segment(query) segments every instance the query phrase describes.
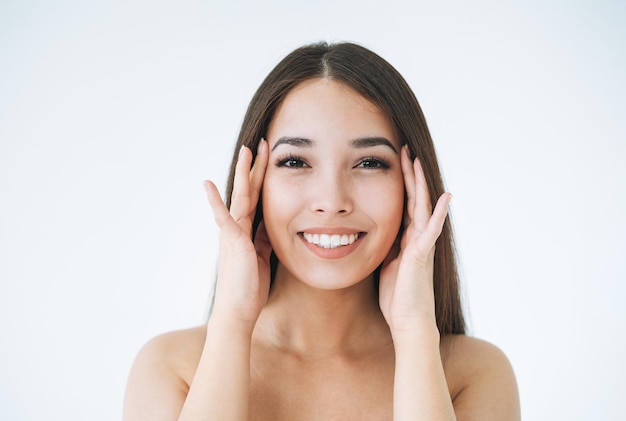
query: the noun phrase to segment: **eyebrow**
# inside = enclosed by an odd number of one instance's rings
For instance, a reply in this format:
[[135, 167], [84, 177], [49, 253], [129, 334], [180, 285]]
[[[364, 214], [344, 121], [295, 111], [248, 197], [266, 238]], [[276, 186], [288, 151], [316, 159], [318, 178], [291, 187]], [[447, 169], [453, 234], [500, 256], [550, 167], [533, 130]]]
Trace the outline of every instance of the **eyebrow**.
[[365, 137], [356, 139], [351, 142], [351, 146], [357, 148], [364, 148], [382, 145], [387, 146], [392, 149], [395, 153], [399, 153], [398, 152], [394, 145], [387, 139], [383, 137]]
[[[364, 137], [355, 139], [350, 142], [351, 146], [358, 149], [372, 147], [381, 145], [390, 147], [396, 154], [398, 152], [395, 146], [387, 139], [383, 137]], [[278, 139], [278, 140], [272, 148], [273, 152], [280, 144], [286, 144], [298, 147], [303, 147], [310, 148], [314, 146], [314, 141], [306, 138], [285, 136]]]
[[278, 146], [282, 144], [286, 144], [298, 147], [306, 147], [308, 148], [313, 147], [314, 143], [312, 140], [306, 138], [296, 137], [280, 137], [271, 150], [274, 151]]

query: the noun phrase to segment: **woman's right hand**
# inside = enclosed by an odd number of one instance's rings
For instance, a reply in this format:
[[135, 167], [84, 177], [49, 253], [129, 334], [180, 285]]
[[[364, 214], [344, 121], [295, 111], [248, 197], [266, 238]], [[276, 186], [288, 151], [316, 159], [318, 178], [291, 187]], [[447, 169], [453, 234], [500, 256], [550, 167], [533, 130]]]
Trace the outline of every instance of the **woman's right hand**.
[[241, 148], [236, 166], [230, 210], [224, 204], [217, 188], [211, 181], [205, 181], [204, 185], [213, 214], [220, 231], [219, 246], [218, 274], [212, 318], [223, 318], [230, 321], [242, 322], [246, 328], [252, 329], [268, 297], [270, 281], [270, 261], [271, 247], [263, 221], [259, 226], [253, 238], [252, 227], [268, 161], [269, 152], [267, 142], [262, 139], [259, 143], [255, 162], [251, 169], [252, 151], [246, 147]]

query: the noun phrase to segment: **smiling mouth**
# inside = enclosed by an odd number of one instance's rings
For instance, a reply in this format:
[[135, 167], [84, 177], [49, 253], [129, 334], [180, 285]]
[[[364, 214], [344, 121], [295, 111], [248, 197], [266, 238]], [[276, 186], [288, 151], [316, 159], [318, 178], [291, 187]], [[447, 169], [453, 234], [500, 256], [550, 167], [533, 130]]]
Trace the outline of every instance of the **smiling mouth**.
[[364, 234], [360, 232], [352, 234], [345, 234], [341, 235], [337, 234], [313, 234], [302, 232], [301, 235], [307, 243], [313, 244], [319, 247], [327, 249], [333, 249], [353, 244], [358, 238]]

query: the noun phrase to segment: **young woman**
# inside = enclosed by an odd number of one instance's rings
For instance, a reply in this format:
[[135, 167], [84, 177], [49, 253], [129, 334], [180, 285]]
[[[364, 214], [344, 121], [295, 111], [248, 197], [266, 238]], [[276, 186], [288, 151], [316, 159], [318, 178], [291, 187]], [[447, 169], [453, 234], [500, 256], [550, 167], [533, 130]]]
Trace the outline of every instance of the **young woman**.
[[515, 377], [505, 356], [494, 346], [465, 335], [452, 237], [446, 211], [452, 195], [445, 193], [430, 134], [417, 101], [408, 85], [393, 67], [368, 49], [348, 43], [332, 45], [320, 44], [303, 47], [292, 52], [269, 74], [251, 101], [238, 139], [224, 205], [214, 184], [206, 182], [207, 195], [221, 236], [217, 283], [211, 318], [205, 326], [158, 336], [141, 350], [131, 370], [125, 402], [125, 420], [519, 420], [520, 414]]

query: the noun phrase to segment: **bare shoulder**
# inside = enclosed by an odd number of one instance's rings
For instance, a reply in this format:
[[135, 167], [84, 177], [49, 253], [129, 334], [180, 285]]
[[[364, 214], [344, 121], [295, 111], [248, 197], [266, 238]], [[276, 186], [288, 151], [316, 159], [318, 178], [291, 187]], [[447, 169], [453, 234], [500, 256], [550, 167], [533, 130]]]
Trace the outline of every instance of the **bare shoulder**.
[[483, 340], [463, 335], [450, 335], [442, 340], [444, 355], [444, 365], [452, 396], [456, 414], [458, 420], [520, 420], [520, 412], [518, 388], [513, 369], [506, 355], [496, 346]]
[[153, 420], [164, 419], [177, 419], [186, 397], [201, 355], [206, 335], [206, 325], [193, 328], [169, 332], [151, 339], [142, 347], [135, 359], [129, 375], [124, 404], [124, 419], [129, 420], [149, 419]]
[[188, 329], [173, 331], [159, 335], [153, 338], [144, 345], [137, 356], [137, 361], [145, 360], [153, 365], [168, 369], [175, 372], [183, 378], [191, 381], [196, 368], [203, 348], [206, 337], [206, 324]]

